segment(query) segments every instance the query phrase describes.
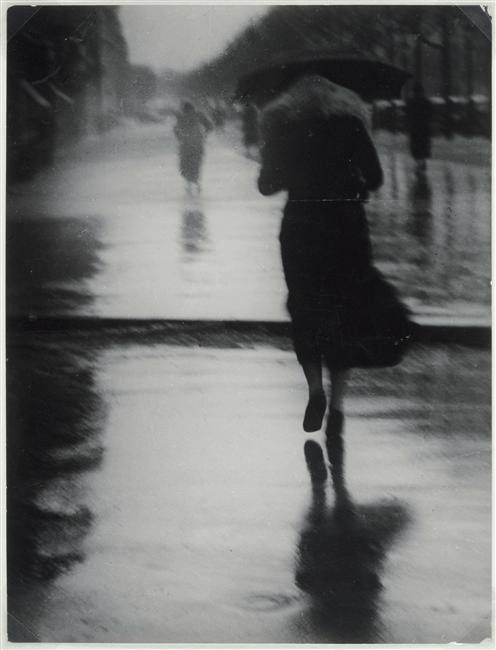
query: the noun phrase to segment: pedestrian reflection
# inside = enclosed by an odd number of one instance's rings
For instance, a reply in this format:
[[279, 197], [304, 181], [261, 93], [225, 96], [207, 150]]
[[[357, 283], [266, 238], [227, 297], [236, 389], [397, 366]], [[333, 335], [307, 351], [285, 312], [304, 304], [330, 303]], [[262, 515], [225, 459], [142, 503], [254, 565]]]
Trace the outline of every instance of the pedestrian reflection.
[[343, 469], [344, 446], [341, 435], [328, 439], [327, 446], [335, 498], [333, 507], [328, 506], [326, 500], [326, 471], [322, 449], [315, 441], [306, 441], [305, 455], [312, 480], [312, 500], [298, 544], [295, 584], [310, 597], [309, 608], [304, 623], [312, 628], [312, 636], [316, 635], [321, 642], [334, 643], [365, 643], [380, 639], [380, 597], [382, 590], [381, 574], [388, 550], [396, 536], [406, 524], [407, 516], [405, 509], [396, 501], [380, 502], [362, 506], [353, 503], [346, 487]]
[[458, 285], [463, 284], [463, 279], [465, 272], [460, 256], [453, 254], [456, 250], [456, 227], [459, 210], [458, 202], [460, 197], [450, 165], [445, 165], [443, 169], [443, 178], [445, 190], [445, 200], [441, 228], [436, 242], [441, 252], [436, 261], [436, 269], [438, 273], [436, 279], [436, 286], [441, 286], [445, 288], [447, 298], [451, 301], [459, 290]]
[[432, 190], [428, 176], [424, 173], [420, 173], [415, 175], [413, 182], [410, 189], [410, 205], [412, 206], [408, 226], [408, 230], [423, 246], [422, 251], [430, 245], [432, 238]]
[[445, 201], [443, 217], [444, 235], [444, 242], [446, 254], [445, 267], [452, 270], [452, 266], [451, 251], [456, 250], [455, 243], [455, 232], [456, 216], [457, 212], [456, 207], [456, 203], [459, 198], [452, 171], [449, 166], [445, 166], [443, 175], [445, 190]]
[[182, 216], [181, 239], [183, 251], [187, 254], [193, 254], [200, 253], [205, 249], [208, 242], [208, 234], [205, 216], [200, 202], [191, 201], [183, 207]]
[[443, 176], [445, 192], [446, 201], [447, 205], [452, 206], [454, 196], [456, 192], [455, 184], [453, 175], [451, 167], [449, 165], [445, 165], [443, 169]]
[[394, 148], [390, 153], [388, 158], [389, 162], [389, 173], [391, 181], [391, 197], [394, 201], [398, 200], [399, 196], [398, 166], [398, 160]]

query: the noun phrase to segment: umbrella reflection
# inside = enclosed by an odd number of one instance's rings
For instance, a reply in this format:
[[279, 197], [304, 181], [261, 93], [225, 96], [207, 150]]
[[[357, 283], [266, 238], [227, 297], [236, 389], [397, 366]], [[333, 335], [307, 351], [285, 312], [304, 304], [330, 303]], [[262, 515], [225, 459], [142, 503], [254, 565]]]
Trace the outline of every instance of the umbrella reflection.
[[353, 502], [346, 487], [343, 467], [344, 455], [343, 440], [341, 436], [333, 436], [328, 440], [327, 447], [335, 496], [333, 507], [327, 506], [325, 486], [325, 466], [320, 445], [312, 440], [305, 444], [305, 454], [312, 480], [312, 499], [298, 543], [295, 579], [296, 585], [309, 596], [309, 608], [304, 618], [304, 624], [310, 627], [322, 642], [363, 643], [380, 639], [380, 596], [383, 588], [381, 575], [388, 551], [396, 535], [400, 532], [407, 522], [407, 514], [403, 506], [395, 501], [387, 501], [364, 505], [358, 505]]

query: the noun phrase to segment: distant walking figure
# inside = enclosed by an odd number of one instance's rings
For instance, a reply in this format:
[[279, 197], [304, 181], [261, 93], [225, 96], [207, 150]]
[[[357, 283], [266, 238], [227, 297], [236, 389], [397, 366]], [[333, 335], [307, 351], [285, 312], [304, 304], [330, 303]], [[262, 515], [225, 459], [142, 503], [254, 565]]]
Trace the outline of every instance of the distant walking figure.
[[414, 93], [408, 105], [408, 117], [410, 140], [410, 149], [412, 156], [416, 163], [416, 169], [417, 173], [424, 173], [427, 165], [426, 160], [431, 157], [431, 130], [432, 108], [430, 101], [424, 94], [421, 84], [417, 83], [414, 88]]
[[178, 114], [174, 132], [178, 141], [179, 151], [180, 173], [186, 181], [188, 191], [191, 191], [194, 186], [200, 192], [200, 180], [201, 168], [204, 155], [204, 145], [207, 133], [212, 129], [211, 125], [208, 119], [189, 102], [184, 102]]
[[261, 119], [262, 165], [258, 181], [259, 191], [266, 196], [284, 189], [288, 193], [280, 234], [282, 261], [288, 289], [288, 308], [292, 321], [294, 348], [308, 382], [309, 398], [303, 421], [304, 431], [318, 431], [321, 427], [327, 405], [322, 376], [323, 360], [329, 368], [332, 387], [326, 433], [341, 432], [343, 425], [343, 398], [349, 369], [355, 367], [377, 367], [397, 364], [412, 333], [407, 312], [393, 289], [374, 266], [364, 205], [368, 192], [377, 189], [383, 182], [381, 165], [366, 127], [368, 117], [365, 108], [357, 95], [317, 75], [301, 78], [285, 92], [266, 106]]

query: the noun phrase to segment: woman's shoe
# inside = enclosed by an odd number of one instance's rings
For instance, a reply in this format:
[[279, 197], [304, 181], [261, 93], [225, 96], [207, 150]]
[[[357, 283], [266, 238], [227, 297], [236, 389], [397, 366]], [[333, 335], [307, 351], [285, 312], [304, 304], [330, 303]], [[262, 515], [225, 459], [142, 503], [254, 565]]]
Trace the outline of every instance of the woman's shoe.
[[320, 430], [321, 428], [327, 405], [325, 393], [321, 391], [310, 396], [305, 412], [303, 423], [303, 428], [305, 432], [315, 432]]

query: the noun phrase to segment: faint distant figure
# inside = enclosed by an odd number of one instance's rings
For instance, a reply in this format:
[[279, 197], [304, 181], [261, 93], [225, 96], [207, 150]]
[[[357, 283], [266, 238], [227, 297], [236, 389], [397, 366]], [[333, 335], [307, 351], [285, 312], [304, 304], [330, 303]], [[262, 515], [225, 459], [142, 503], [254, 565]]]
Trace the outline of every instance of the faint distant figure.
[[253, 104], [249, 104], [243, 107], [242, 118], [243, 144], [244, 144], [246, 155], [249, 157], [253, 157], [254, 153], [254, 149], [258, 146], [259, 138], [259, 127], [258, 120], [259, 118], [257, 109]]
[[413, 96], [409, 102], [408, 111], [408, 119], [410, 139], [410, 149], [412, 156], [416, 163], [416, 173], [425, 173], [427, 166], [427, 161], [431, 156], [431, 135], [432, 107], [429, 99], [425, 96], [423, 88], [421, 84], [417, 83], [414, 88]]
[[179, 152], [180, 172], [187, 183], [187, 189], [190, 193], [195, 187], [198, 194], [201, 190], [200, 181], [201, 170], [204, 154], [205, 142], [207, 133], [211, 130], [212, 126], [208, 119], [189, 102], [182, 103], [181, 111], [177, 115], [177, 120], [174, 130], [179, 146]]

